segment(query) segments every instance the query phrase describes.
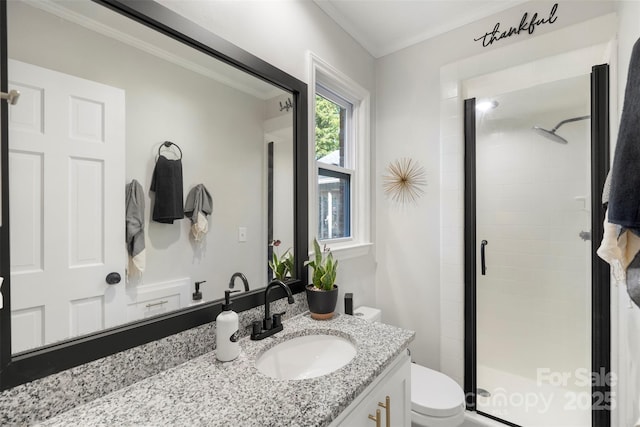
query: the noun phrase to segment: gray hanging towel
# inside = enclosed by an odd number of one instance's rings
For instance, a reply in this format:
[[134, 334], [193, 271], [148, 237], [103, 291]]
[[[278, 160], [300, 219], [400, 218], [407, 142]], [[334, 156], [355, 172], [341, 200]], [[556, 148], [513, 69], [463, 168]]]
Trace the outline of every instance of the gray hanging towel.
[[133, 179], [126, 187], [126, 197], [125, 202], [126, 212], [125, 216], [126, 224], [126, 240], [128, 253], [132, 260], [132, 264], [140, 274], [144, 271], [146, 262], [145, 253], [144, 222], [144, 217], [145, 205], [143, 189], [137, 180]]
[[171, 160], [159, 154], [154, 170], [150, 189], [156, 194], [152, 218], [156, 222], [172, 224], [176, 220], [184, 218], [183, 205], [183, 189], [182, 166], [181, 159]]
[[195, 240], [200, 241], [208, 231], [208, 222], [206, 216], [212, 214], [212, 198], [209, 192], [203, 184], [198, 184], [188, 193], [184, 209], [184, 213], [191, 221], [192, 225], [191, 229]]
[[640, 234], [640, 40], [637, 40], [633, 48], [629, 68], [624, 101], [613, 165], [611, 173], [611, 185], [609, 197], [609, 222], [620, 225], [625, 228], [629, 229], [636, 234]]

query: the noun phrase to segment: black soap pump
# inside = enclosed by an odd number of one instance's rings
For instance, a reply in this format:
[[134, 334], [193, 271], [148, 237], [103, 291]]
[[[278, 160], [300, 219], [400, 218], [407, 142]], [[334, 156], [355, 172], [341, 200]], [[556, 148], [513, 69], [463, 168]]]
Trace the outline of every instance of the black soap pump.
[[197, 304], [204, 302], [202, 298], [202, 294], [200, 290], [200, 286], [201, 284], [207, 282], [205, 281], [196, 281], [195, 284], [195, 291], [192, 295], [192, 305]]

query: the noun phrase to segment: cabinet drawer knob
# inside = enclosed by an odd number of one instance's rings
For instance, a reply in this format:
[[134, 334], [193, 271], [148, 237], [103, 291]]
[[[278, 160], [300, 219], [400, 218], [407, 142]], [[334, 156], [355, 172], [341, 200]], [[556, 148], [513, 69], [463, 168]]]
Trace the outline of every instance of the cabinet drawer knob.
[[379, 406], [385, 409], [386, 415], [386, 427], [391, 427], [391, 411], [390, 396], [386, 396], [386, 400], [385, 403], [379, 402], [378, 401], [378, 406]]
[[368, 417], [370, 420], [375, 421], [376, 425], [376, 427], [381, 427], [381, 419], [380, 421], [381, 416], [381, 412], [378, 408], [376, 411], [376, 415], [374, 416], [369, 414]]

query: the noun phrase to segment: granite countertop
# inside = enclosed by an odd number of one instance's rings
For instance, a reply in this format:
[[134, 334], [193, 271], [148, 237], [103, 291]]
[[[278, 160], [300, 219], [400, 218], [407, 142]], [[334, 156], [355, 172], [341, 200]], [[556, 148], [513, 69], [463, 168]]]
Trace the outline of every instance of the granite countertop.
[[[370, 323], [352, 316], [338, 314], [329, 321], [313, 321], [307, 313], [284, 321], [284, 331], [261, 341], [240, 340], [241, 354], [236, 360], [224, 363], [217, 360], [213, 351], [64, 413], [41, 424], [47, 426], [89, 425], [93, 426], [134, 425], [157, 426], [171, 425], [260, 426], [327, 426], [406, 348], [415, 336], [414, 332], [379, 323]], [[356, 345], [357, 354], [351, 362], [334, 372], [324, 376], [302, 380], [279, 380], [268, 377], [257, 371], [254, 361], [267, 349], [289, 338], [319, 333], [343, 336]]]

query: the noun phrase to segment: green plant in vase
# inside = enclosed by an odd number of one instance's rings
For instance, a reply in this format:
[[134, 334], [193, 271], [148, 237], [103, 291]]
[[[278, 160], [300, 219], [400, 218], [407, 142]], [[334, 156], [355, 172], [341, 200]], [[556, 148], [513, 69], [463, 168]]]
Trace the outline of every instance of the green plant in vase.
[[275, 278], [280, 280], [284, 280], [289, 277], [292, 277], [294, 269], [294, 257], [288, 248], [285, 253], [278, 257], [277, 248], [280, 244], [280, 240], [274, 240], [272, 243], [273, 248], [272, 258], [269, 262], [269, 266], [273, 272]]
[[335, 283], [337, 274], [338, 261], [333, 258], [333, 254], [328, 250], [323, 252], [316, 238], [314, 241], [314, 258], [304, 263], [313, 269], [312, 278], [312, 283], [306, 287], [307, 299], [312, 318], [319, 320], [327, 320], [333, 317], [338, 295], [338, 287]]

